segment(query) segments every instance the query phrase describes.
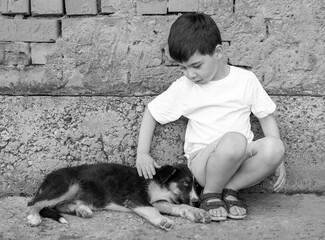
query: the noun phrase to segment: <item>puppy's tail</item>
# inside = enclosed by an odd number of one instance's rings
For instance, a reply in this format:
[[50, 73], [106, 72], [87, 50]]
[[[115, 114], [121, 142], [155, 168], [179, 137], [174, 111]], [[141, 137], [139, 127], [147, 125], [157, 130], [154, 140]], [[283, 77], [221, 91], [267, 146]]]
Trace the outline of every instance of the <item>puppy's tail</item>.
[[40, 215], [45, 218], [49, 218], [54, 220], [60, 223], [66, 224], [68, 223], [65, 219], [59, 212], [52, 208], [44, 208], [40, 211]]

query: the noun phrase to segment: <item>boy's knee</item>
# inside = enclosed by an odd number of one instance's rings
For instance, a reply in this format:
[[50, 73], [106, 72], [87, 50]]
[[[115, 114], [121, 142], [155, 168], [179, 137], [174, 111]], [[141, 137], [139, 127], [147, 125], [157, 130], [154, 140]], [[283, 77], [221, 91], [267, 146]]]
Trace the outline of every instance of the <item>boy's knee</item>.
[[227, 132], [222, 138], [223, 143], [225, 147], [224, 150], [224, 151], [229, 153], [230, 154], [236, 155], [237, 158], [239, 158], [245, 154], [246, 152], [247, 145], [247, 141], [246, 137], [242, 134], [237, 132]]
[[267, 161], [271, 164], [273, 165], [277, 165], [281, 163], [283, 157], [285, 152], [285, 148], [283, 143], [281, 139], [273, 137], [268, 137], [264, 140], [266, 140], [263, 146], [264, 158]]
[[223, 140], [227, 142], [227, 144], [234, 146], [241, 146], [246, 148], [247, 146], [247, 141], [246, 137], [242, 134], [238, 132], [228, 132], [223, 136]]

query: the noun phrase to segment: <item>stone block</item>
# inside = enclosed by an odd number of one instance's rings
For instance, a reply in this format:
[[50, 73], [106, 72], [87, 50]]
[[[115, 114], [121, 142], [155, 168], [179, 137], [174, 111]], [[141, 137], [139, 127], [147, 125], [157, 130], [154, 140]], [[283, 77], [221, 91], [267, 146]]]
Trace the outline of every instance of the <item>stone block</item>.
[[59, 20], [50, 20], [40, 19], [36, 20], [32, 19], [0, 19], [0, 41], [26, 42], [54, 42], [58, 38], [59, 34]]
[[[203, 12], [212, 16], [215, 16], [219, 18], [221, 17], [225, 17], [227, 18], [232, 17], [233, 13], [234, 5], [234, 1], [232, 0], [214, 1], [216, 0], [199, 0], [199, 7], [198, 11], [201, 12]], [[173, 0], [176, 1], [178, 0]]]
[[[87, 86], [87, 91], [99, 94], [129, 95], [138, 94], [152, 94], [165, 88], [176, 78], [171, 76], [174, 71], [173, 69], [167, 68], [163, 65], [163, 50], [167, 38], [166, 34], [170, 24], [176, 16], [168, 17], [149, 16], [145, 17], [135, 17], [131, 21], [127, 22], [125, 18], [115, 17], [90, 19], [78, 18], [64, 19], [62, 22], [63, 36], [61, 50], [64, 57], [64, 75], [68, 83], [66, 87], [74, 87]], [[157, 83], [153, 79], [160, 79]], [[148, 87], [148, 82], [151, 82], [150, 87]]]
[[323, 95], [325, 87], [324, 76], [325, 66], [322, 59], [325, 54], [325, 50], [320, 43], [325, 37], [325, 33], [324, 28], [320, 22], [315, 19], [310, 21], [302, 19], [292, 20], [271, 20], [267, 22], [268, 30], [268, 38], [263, 42], [264, 47], [260, 51], [262, 61], [258, 70], [273, 92], [282, 93], [293, 94], [297, 93], [309, 95]]
[[102, 0], [101, 3], [101, 13], [105, 14], [109, 14], [118, 12], [123, 13], [134, 13], [136, 12], [136, 8], [135, 1], [125, 0]]
[[251, 17], [256, 17], [260, 16], [266, 19], [280, 20], [302, 18], [311, 20], [322, 19], [325, 13], [324, 6], [324, 2], [322, 1], [306, 2], [302, 1], [288, 0], [284, 1], [280, 0], [267, 0], [263, 1], [249, 0], [236, 0], [234, 7], [236, 15]]
[[0, 12], [2, 12], [2, 14], [20, 14], [29, 15], [30, 13], [30, 9], [29, 0], [18, 0], [14, 1], [8, 0], [1, 0], [0, 3]]
[[[323, 23], [323, 19], [325, 15], [324, 5], [322, 1], [317, 1], [312, 4], [290, 0], [286, 1], [263, 1], [263, 3], [258, 1], [244, 1], [240, 0], [235, 2], [235, 18], [225, 19], [224, 23], [226, 26], [226, 37], [231, 41], [231, 45], [229, 49], [229, 62], [235, 65], [251, 67], [271, 93], [278, 94], [283, 94], [324, 95], [324, 74], [325, 68], [322, 60], [325, 53], [325, 51], [322, 45], [325, 34]], [[255, 33], [251, 33], [249, 26], [253, 22], [261, 26], [255, 30]], [[237, 22], [241, 24], [246, 22], [244, 26], [237, 25]], [[265, 24], [264, 31], [262, 25]]]
[[[154, 97], [54, 97], [15, 97], [1, 96], [0, 101], [0, 111], [2, 115], [0, 122], [0, 174], [8, 187], [8, 192], [30, 194], [36, 190], [37, 185], [47, 172], [60, 167], [104, 161], [113, 162], [134, 166], [135, 162], [138, 134], [143, 112], [146, 104]], [[325, 169], [325, 140], [324, 117], [325, 99], [321, 97], [300, 97], [272, 96], [278, 107], [276, 114], [282, 138], [286, 147], [286, 154], [284, 159], [287, 170], [287, 182], [284, 191], [288, 193], [303, 192], [319, 192], [325, 188], [325, 177], [323, 173]], [[177, 121], [163, 125], [157, 124], [151, 147], [151, 153], [160, 165], [165, 164], [172, 164], [185, 161], [178, 158], [183, 154], [184, 133], [187, 120], [182, 118]], [[261, 192], [271, 191], [271, 184], [268, 179], [249, 191]], [[253, 127], [257, 137], [260, 137], [258, 123], [253, 121]]]
[[55, 46], [53, 43], [31, 43], [31, 56], [32, 64], [46, 64], [47, 62], [47, 55], [52, 54], [54, 50]]
[[167, 6], [168, 8], [168, 12], [197, 12], [199, 7], [199, 0], [169, 0]]
[[4, 65], [15, 66], [20, 65], [18, 66], [29, 65], [30, 63], [31, 54], [30, 51], [30, 47], [29, 43], [15, 42], [17, 43], [0, 43], [0, 64]]
[[[293, 94], [322, 95], [324, 87], [323, 75], [324, 71], [324, 65], [321, 60], [325, 53], [325, 51], [318, 42], [325, 37], [325, 32], [320, 23], [316, 20], [305, 21], [302, 19], [298, 20], [266, 20], [260, 16], [253, 17], [253, 18], [242, 16], [234, 16], [231, 18], [225, 19], [220, 23], [222, 36], [223, 40], [229, 41], [230, 45], [226, 54], [229, 59], [230, 64], [238, 66], [248, 67], [254, 71], [270, 93], [277, 94]], [[303, 34], [296, 34], [302, 30]]]
[[95, 0], [65, 0], [65, 6], [67, 15], [95, 15], [98, 13], [97, 8], [97, 1]]
[[37, 85], [41, 83], [43, 78], [45, 74], [45, 70], [44, 68], [40, 68], [30, 67], [24, 68], [14, 67], [0, 66], [0, 89], [3, 94], [14, 94], [16, 91], [16, 94], [20, 94], [27, 90], [28, 89], [33, 85]]
[[63, 0], [30, 0], [31, 2], [31, 11], [33, 15], [63, 15], [64, 13], [63, 4]]
[[0, 65], [0, 91], [2, 94], [17, 95], [36, 95], [40, 94], [57, 95], [57, 91], [63, 87], [66, 84], [63, 80], [62, 67], [55, 64], [51, 64], [47, 65], [36, 65], [24, 67], [17, 66], [6, 66]]
[[147, 15], [154, 14], [166, 14], [167, 12], [167, 0], [136, 0], [137, 8], [137, 14], [140, 15], [149, 14]]

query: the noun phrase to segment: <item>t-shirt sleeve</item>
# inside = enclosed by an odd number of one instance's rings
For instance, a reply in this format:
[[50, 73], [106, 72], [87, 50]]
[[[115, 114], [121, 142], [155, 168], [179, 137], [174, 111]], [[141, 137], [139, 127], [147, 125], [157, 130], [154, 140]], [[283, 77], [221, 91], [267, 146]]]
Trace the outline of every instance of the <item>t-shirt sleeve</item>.
[[180, 81], [178, 80], [177, 80], [165, 91], [159, 95], [148, 104], [148, 108], [151, 114], [158, 123], [165, 124], [174, 121], [178, 119], [182, 116], [182, 107], [181, 94], [182, 90]]
[[270, 114], [274, 112], [276, 108], [276, 105], [264, 89], [263, 87], [257, 78], [254, 73], [251, 73], [250, 82], [250, 89], [248, 99], [249, 97], [249, 105], [250, 103], [252, 113], [258, 118], [263, 118]]

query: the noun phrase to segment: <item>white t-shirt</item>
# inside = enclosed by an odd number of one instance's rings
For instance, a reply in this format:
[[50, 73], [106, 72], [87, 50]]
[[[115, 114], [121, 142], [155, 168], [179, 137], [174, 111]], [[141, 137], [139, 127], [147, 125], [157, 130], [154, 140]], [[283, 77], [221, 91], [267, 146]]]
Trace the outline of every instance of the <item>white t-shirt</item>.
[[248, 142], [252, 141], [254, 136], [251, 130], [250, 117], [251, 112], [258, 118], [263, 118], [275, 111], [276, 105], [268, 95], [256, 77], [252, 72], [236, 67], [230, 66], [230, 71], [227, 77], [216, 81], [211, 81], [207, 84], [201, 85], [196, 84], [184, 76], [175, 81], [167, 90], [159, 95], [147, 105], [151, 114], [158, 123], [165, 124], [176, 120], [183, 116], [189, 119], [185, 135], [184, 151], [186, 155], [205, 147], [228, 132], [233, 131], [241, 133], [246, 137]]

